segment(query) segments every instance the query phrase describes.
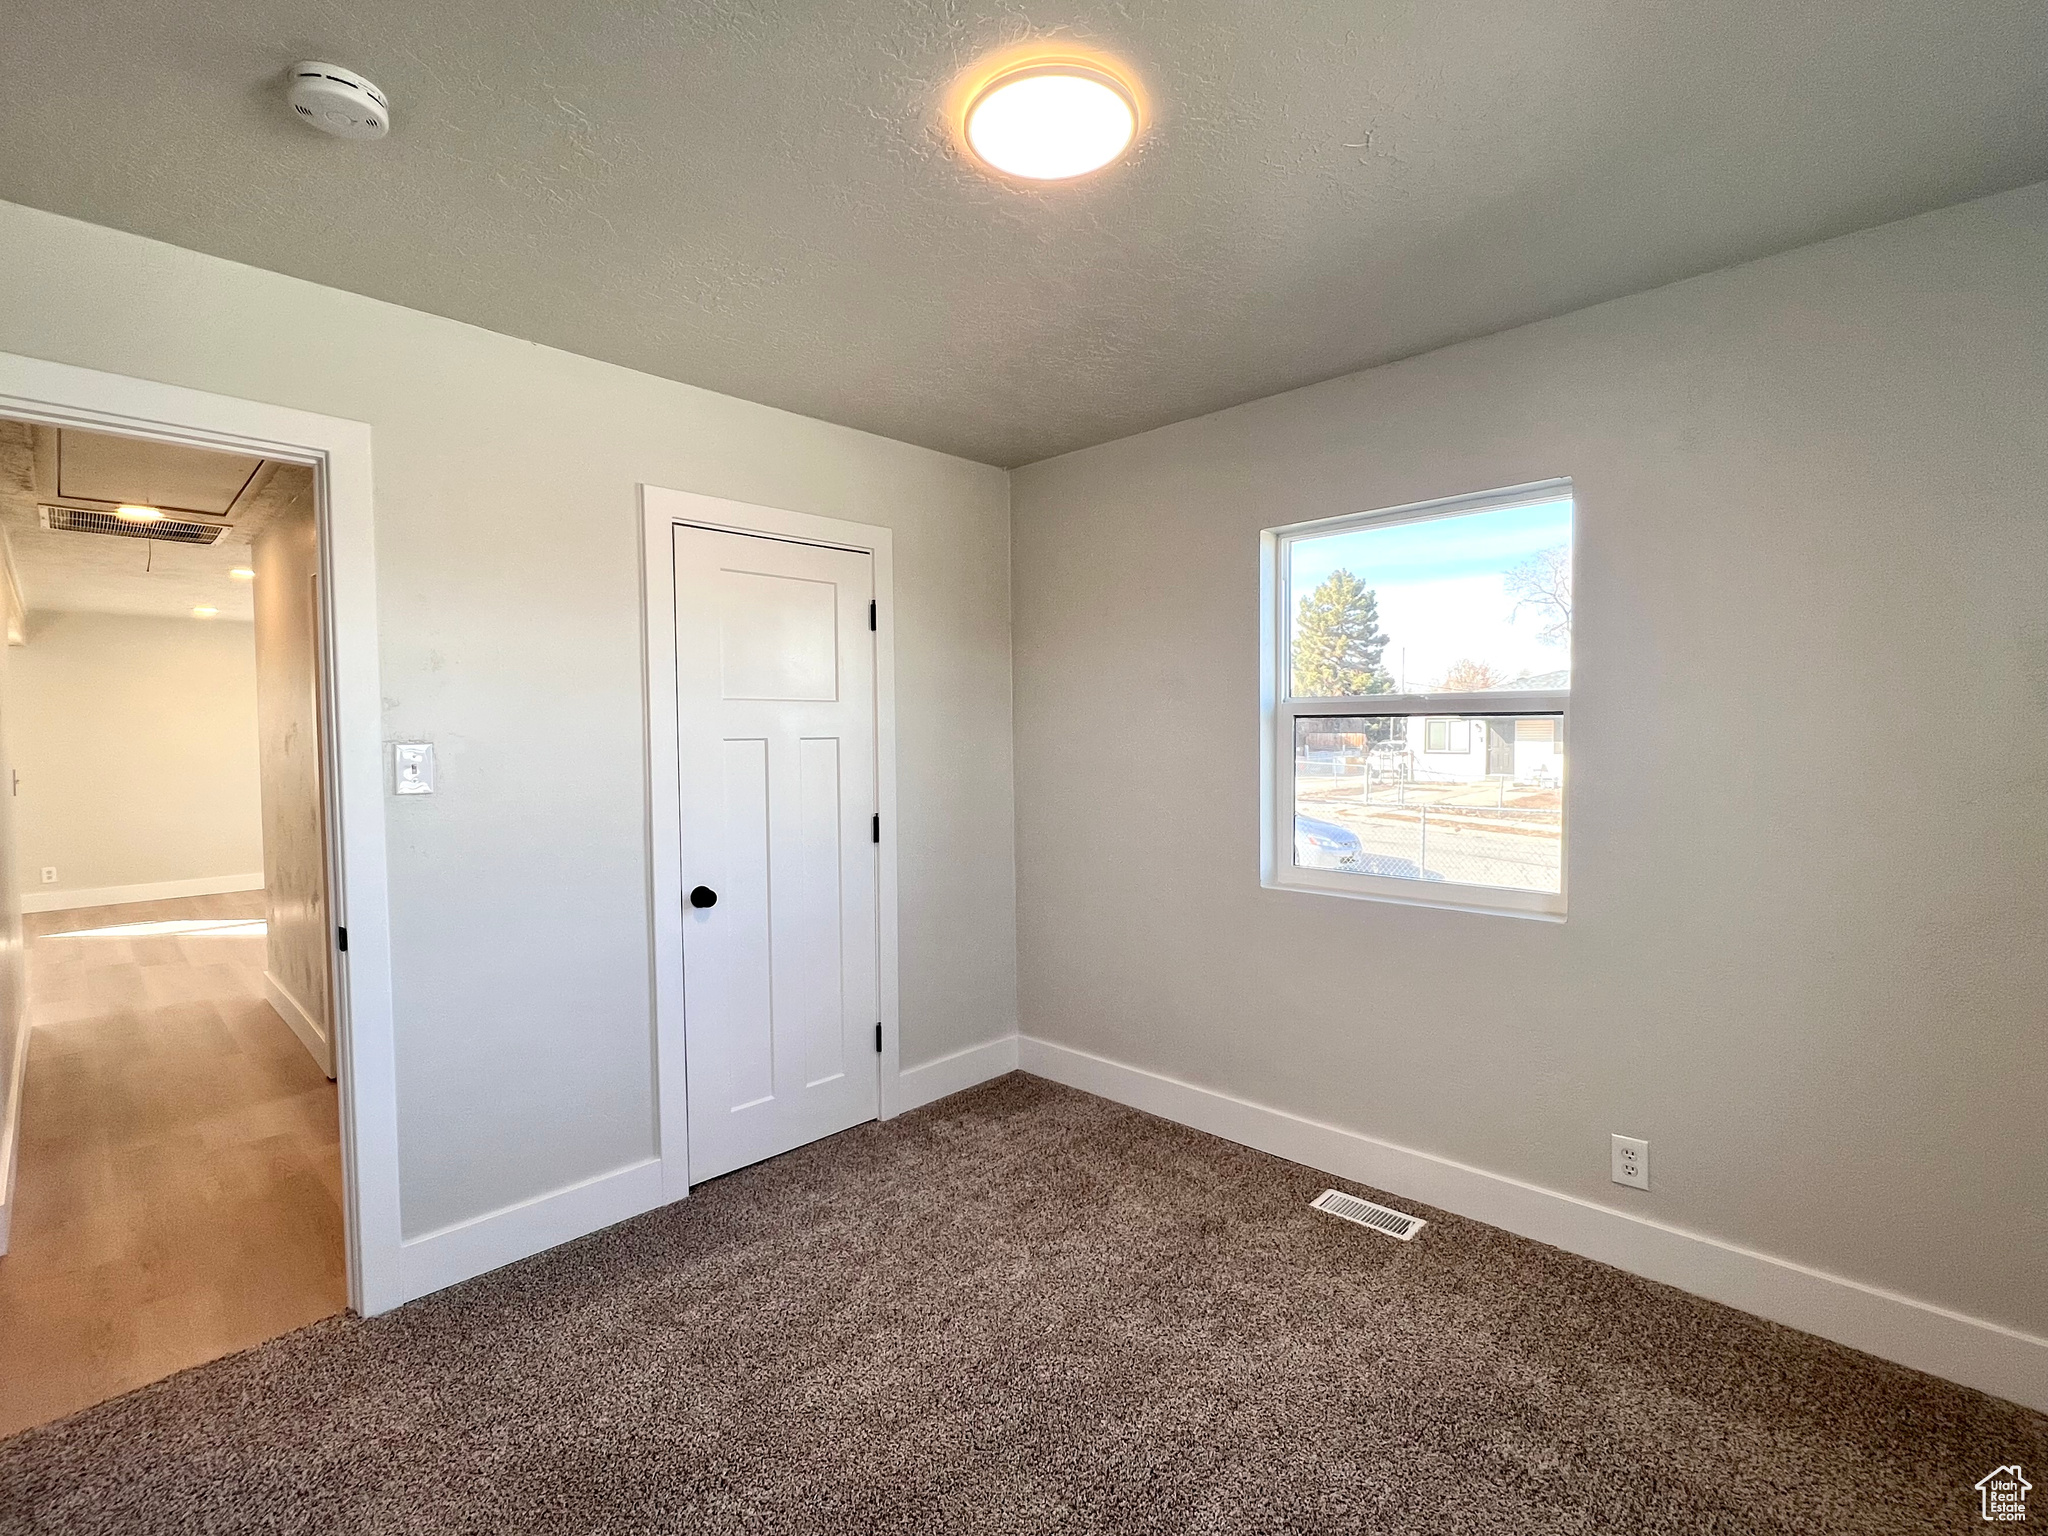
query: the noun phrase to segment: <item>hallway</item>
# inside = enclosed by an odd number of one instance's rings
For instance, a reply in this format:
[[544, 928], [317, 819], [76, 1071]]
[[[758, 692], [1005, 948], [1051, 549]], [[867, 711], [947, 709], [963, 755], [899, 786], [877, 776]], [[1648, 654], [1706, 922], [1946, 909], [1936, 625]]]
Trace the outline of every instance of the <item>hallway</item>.
[[[12, 1246], [0, 1263], [0, 1435], [64, 1415], [185, 1367], [229, 1354], [344, 1309], [346, 1299], [336, 1090], [263, 997], [264, 893], [251, 892], [27, 915], [30, 1043]], [[152, 932], [134, 925], [220, 923], [218, 927]]]

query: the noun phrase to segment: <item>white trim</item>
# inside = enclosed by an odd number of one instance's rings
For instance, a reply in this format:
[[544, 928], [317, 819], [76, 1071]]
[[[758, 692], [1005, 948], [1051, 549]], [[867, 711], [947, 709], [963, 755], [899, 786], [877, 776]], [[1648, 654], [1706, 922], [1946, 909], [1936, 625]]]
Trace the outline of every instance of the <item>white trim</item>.
[[1572, 557], [1575, 568], [1579, 544], [1575, 487], [1567, 476], [1509, 488], [1269, 528], [1261, 532], [1259, 549], [1260, 777], [1260, 883], [1268, 889], [1555, 922], [1565, 921], [1569, 880], [1569, 793], [1562, 796], [1561, 827], [1565, 860], [1557, 893], [1302, 868], [1293, 863], [1296, 716], [1554, 714], [1569, 721], [1570, 690], [1459, 693], [1418, 691], [1346, 698], [1295, 698], [1290, 693], [1292, 595], [1287, 589], [1287, 550], [1296, 540], [1329, 536], [1371, 527], [1428, 520], [1563, 500], [1574, 502]]
[[897, 1111], [906, 1112], [1012, 1072], [1018, 1067], [1018, 1038], [1012, 1035], [970, 1047], [901, 1071]]
[[371, 430], [363, 423], [0, 352], [0, 415], [258, 455], [315, 466], [324, 604], [321, 617], [326, 683], [323, 700], [331, 921], [348, 927], [350, 950], [335, 956], [335, 1009], [350, 1304], [363, 1315], [385, 1311], [408, 1298], [402, 1275], [396, 1079], [385, 829]]
[[336, 1076], [331, 1043], [310, 1012], [273, 973], [266, 970], [263, 977], [266, 1000], [277, 1014], [306, 1047], [325, 1075], [331, 1079]]
[[265, 885], [265, 875], [260, 872], [105, 887], [45, 890], [36, 888], [19, 893], [22, 913], [37, 913], [126, 904], [195, 896], [261, 890]]
[[1468, 719], [1486, 716], [1518, 716], [1567, 713], [1571, 690], [1504, 690], [1484, 692], [1416, 692], [1329, 698], [1296, 697], [1282, 701], [1290, 714], [1314, 717], [1328, 715], [1447, 716]]
[[651, 1158], [405, 1241], [398, 1256], [403, 1291], [409, 1298], [426, 1295], [646, 1212], [666, 1203], [660, 1159]]
[[1566, 921], [1557, 895], [1513, 889], [1294, 867], [1284, 866], [1275, 877], [1263, 882], [1267, 888], [1301, 894], [1331, 895], [1349, 899], [1558, 923]]
[[30, 1022], [24, 1009], [19, 1012], [14, 1054], [7, 1068], [7, 1094], [4, 1120], [0, 1120], [0, 1256], [8, 1252], [18, 1166], [18, 1148], [22, 1121], [25, 1074], [30, 1042]]
[[878, 1117], [887, 1120], [903, 1109], [899, 1066], [898, 843], [892, 533], [886, 528], [642, 484], [643, 613], [651, 928], [658, 1115], [657, 1150], [668, 1200], [688, 1194], [686, 1064], [684, 1059], [683, 946], [672, 528], [678, 524], [790, 539], [867, 552], [872, 556], [875, 601], [876, 793], [882, 833], [877, 864], [878, 1004], [884, 1038], [878, 1066]]
[[1575, 493], [1573, 481], [1566, 475], [1495, 490], [1465, 493], [1395, 507], [1306, 520], [1265, 530], [1285, 540], [1303, 536], [1317, 536], [1355, 531], [1360, 528], [1410, 522], [1572, 499]]
[[1697, 1233], [1306, 1118], [1045, 1040], [1024, 1036], [1019, 1039], [1019, 1065], [1028, 1072], [1403, 1198], [1438, 1207], [2035, 1409], [2048, 1412], [2048, 1339]]

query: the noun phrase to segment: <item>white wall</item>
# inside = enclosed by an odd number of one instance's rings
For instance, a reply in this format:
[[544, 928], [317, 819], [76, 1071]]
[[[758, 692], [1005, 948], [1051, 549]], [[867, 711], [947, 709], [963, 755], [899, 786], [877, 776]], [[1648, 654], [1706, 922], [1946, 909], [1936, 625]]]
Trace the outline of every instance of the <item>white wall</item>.
[[1013, 1031], [1015, 1018], [1007, 482], [999, 471], [41, 212], [0, 204], [0, 349], [365, 421], [374, 431], [381, 648], [388, 737], [437, 744], [438, 794], [388, 802], [404, 1230], [414, 1236], [596, 1176], [650, 1155], [653, 1121], [637, 485], [644, 482], [889, 526], [896, 532], [903, 1062], [910, 1066]]
[[[243, 875], [259, 880], [263, 862], [258, 780], [254, 630], [249, 623], [78, 612], [32, 612], [27, 623], [28, 644], [12, 649], [10, 744], [18, 771], [16, 881], [22, 896], [45, 907], [93, 903], [105, 889]], [[38, 872], [47, 865], [59, 870], [55, 885], [42, 884]]]
[[[1807, 249], [1030, 467], [1014, 475], [1021, 1010], [1025, 1032], [2039, 1334], [2048, 1326], [2048, 533], [2048, 186], [2039, 186]], [[1263, 527], [1565, 475], [1576, 483], [1578, 514], [1568, 922], [1558, 925], [1260, 889], [1258, 866], [1258, 531]], [[1651, 1139], [1655, 1189], [1640, 1195], [1609, 1184], [1607, 1135], [1615, 1130]], [[1948, 751], [1957, 737], [2010, 743], [1996, 760]]]

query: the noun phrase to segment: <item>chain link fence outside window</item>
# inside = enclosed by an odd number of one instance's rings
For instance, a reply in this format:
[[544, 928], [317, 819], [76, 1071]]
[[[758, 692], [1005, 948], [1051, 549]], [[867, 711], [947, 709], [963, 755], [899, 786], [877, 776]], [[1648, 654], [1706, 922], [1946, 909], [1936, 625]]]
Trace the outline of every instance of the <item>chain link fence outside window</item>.
[[1297, 866], [1470, 885], [1550, 892], [1562, 890], [1562, 769], [1520, 780], [1512, 773], [1437, 783], [1379, 761], [1344, 753], [1301, 755], [1296, 760]]

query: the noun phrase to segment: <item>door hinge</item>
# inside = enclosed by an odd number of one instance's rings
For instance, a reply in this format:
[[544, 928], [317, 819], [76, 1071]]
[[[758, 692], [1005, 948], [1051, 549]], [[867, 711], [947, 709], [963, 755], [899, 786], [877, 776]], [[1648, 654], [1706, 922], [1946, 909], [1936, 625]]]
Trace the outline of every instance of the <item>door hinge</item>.
[[337, 948], [339, 952], [348, 952], [348, 934], [345, 926], [337, 926]]
[[879, 1021], [875, 1027], [875, 1049], [877, 1053], [881, 1053], [883, 1049], [883, 1025]]
[[870, 631], [876, 631], [878, 627], [877, 617], [878, 613], [877, 602], [872, 599], [869, 606]]
[[872, 825], [872, 839], [875, 844], [879, 844], [880, 840], [880, 818], [878, 813], [874, 815]]

